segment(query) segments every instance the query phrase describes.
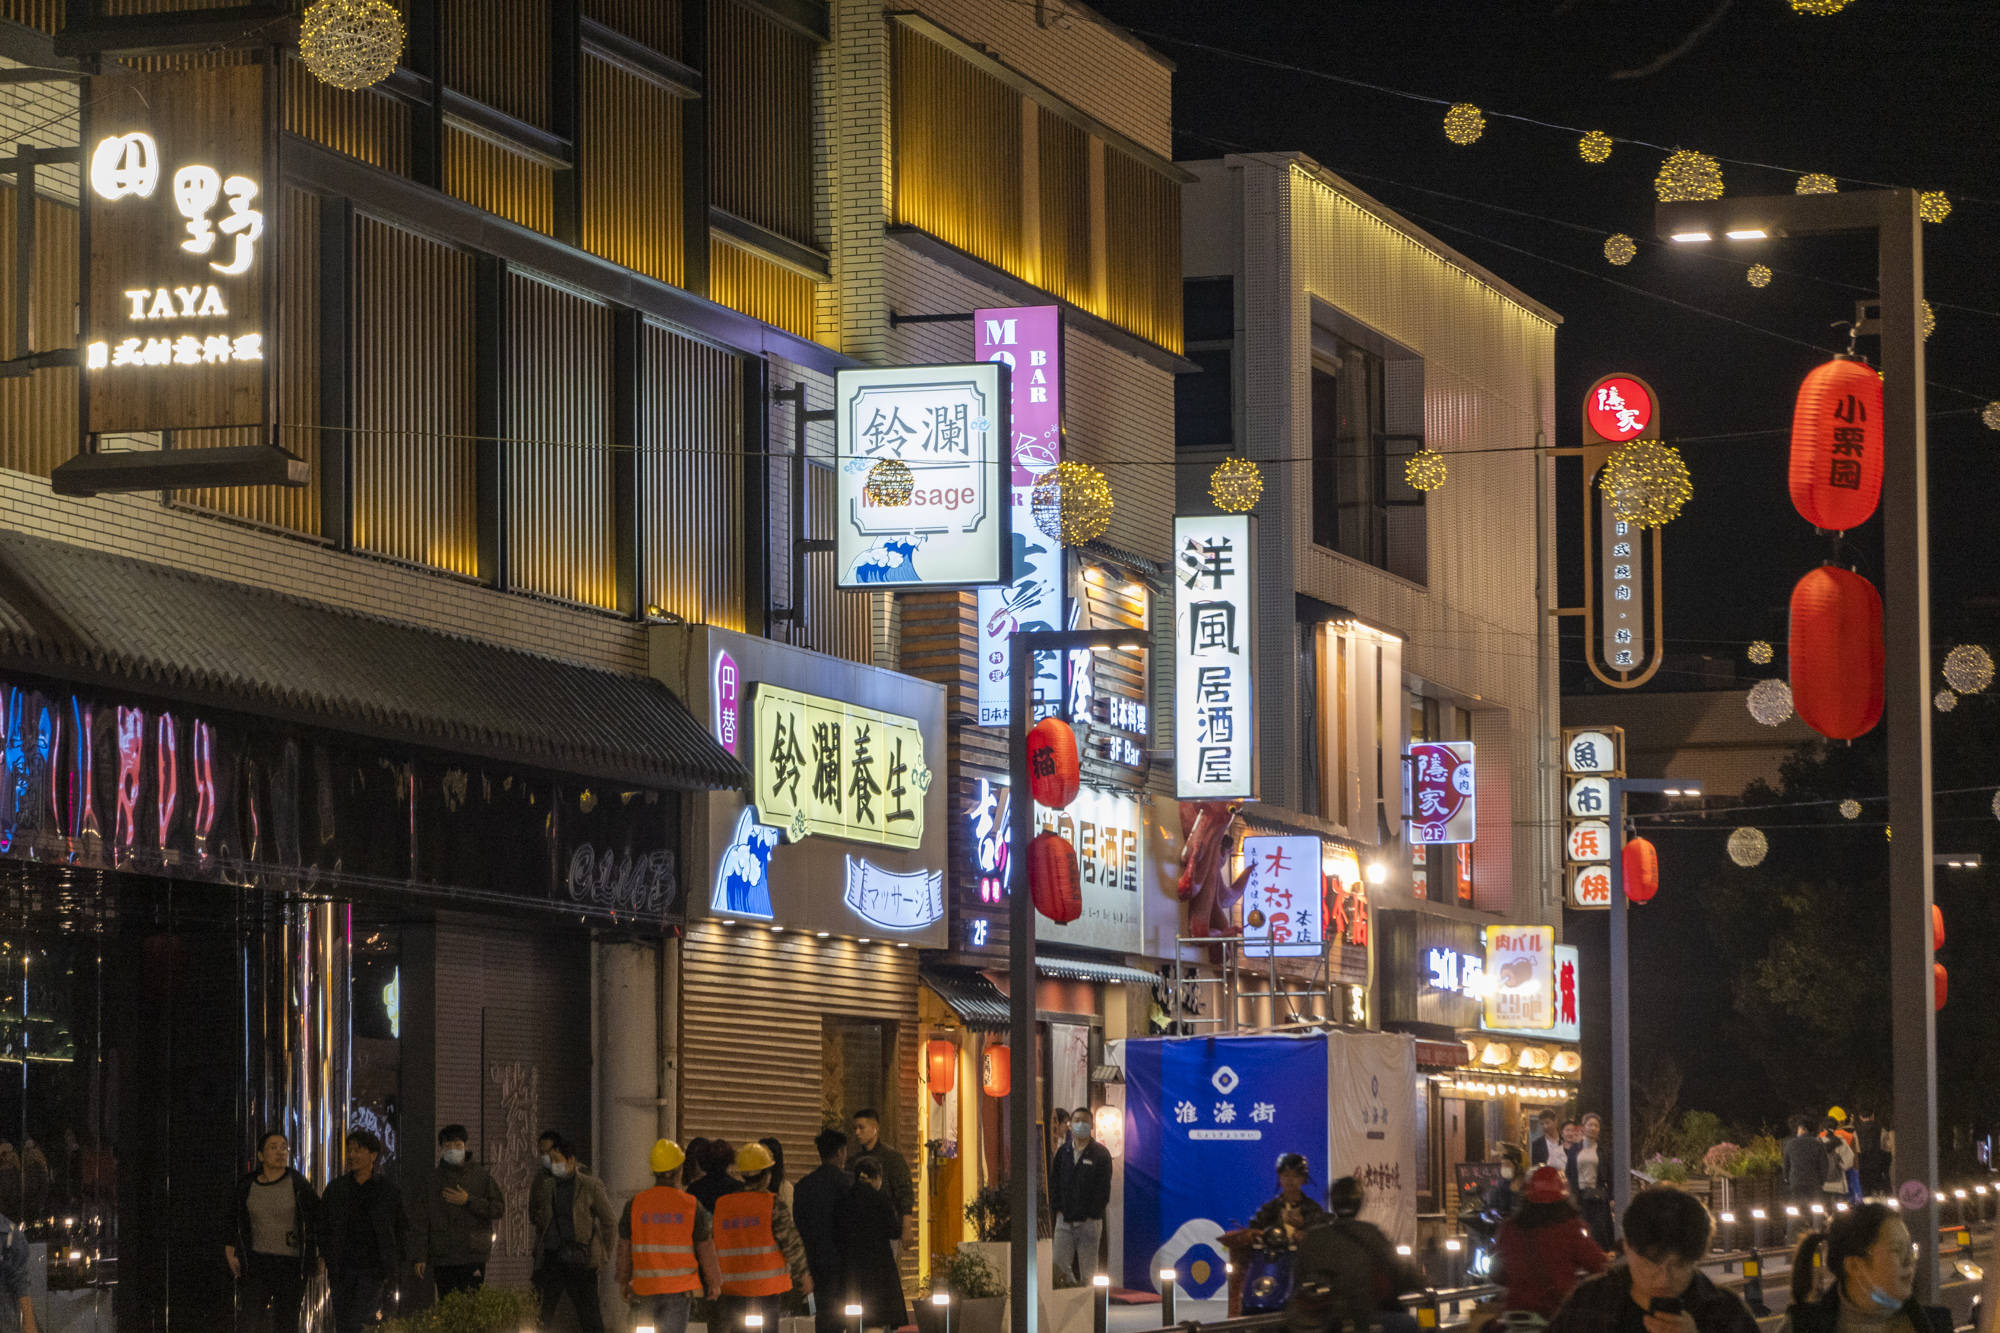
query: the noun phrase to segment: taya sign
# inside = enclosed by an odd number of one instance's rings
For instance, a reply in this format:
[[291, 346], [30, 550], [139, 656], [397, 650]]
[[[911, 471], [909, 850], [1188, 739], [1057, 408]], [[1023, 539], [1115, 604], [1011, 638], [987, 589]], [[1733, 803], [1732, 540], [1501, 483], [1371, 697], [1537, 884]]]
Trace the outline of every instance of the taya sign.
[[1545, 1032], [1555, 1026], [1554, 930], [1545, 926], [1488, 926], [1484, 928], [1485, 947], [1482, 1027]]
[[273, 241], [278, 234], [273, 170], [264, 134], [265, 66], [233, 65], [144, 75], [122, 74], [94, 80], [85, 96], [84, 233], [87, 252], [81, 343], [88, 433], [262, 425], [269, 421], [270, 297], [275, 290]]
[[1449, 742], [1418, 742], [1409, 746], [1406, 759], [1406, 815], [1412, 844], [1457, 844], [1474, 842], [1476, 830], [1475, 811], [1474, 744], [1468, 741]]
[[[836, 371], [837, 498], [836, 549], [839, 588], [964, 587], [1004, 583], [1010, 574], [1005, 448], [1009, 436], [1009, 376], [1005, 364], [982, 364], [850, 369]], [[905, 504], [883, 503], [869, 483], [877, 464], [894, 459], [905, 465], [911, 487]]]
[[1177, 795], [1181, 800], [1255, 799], [1257, 792], [1253, 683], [1255, 676], [1254, 577], [1254, 519], [1247, 515], [1179, 516], [1175, 518], [1175, 760]]
[[[1031, 501], [1034, 484], [1060, 462], [1062, 439], [1062, 377], [1063, 323], [1059, 306], [981, 309], [974, 312], [976, 359], [1006, 365], [1011, 372], [1010, 521], [1012, 580], [1004, 586], [979, 589], [977, 596], [979, 669], [977, 699], [980, 726], [1007, 726], [1012, 718], [1007, 640], [1015, 630], [1054, 630], [1064, 626], [1062, 548], [1034, 523]], [[1036, 654], [1033, 695], [1037, 719], [1058, 706], [1061, 686], [1055, 653]]]
[[1608, 909], [1611, 904], [1611, 880], [1609, 862], [1614, 849], [1612, 829], [1608, 821], [1611, 781], [1624, 775], [1622, 728], [1567, 728], [1563, 734], [1564, 783], [1566, 788], [1563, 837], [1567, 905], [1580, 910]]
[[761, 683], [750, 685], [753, 798], [759, 824], [779, 829], [790, 843], [814, 834], [901, 848], [918, 847], [924, 834], [924, 795], [932, 782], [916, 720]]
[[1664, 652], [1662, 585], [1662, 529], [1646, 529], [1617, 517], [1597, 480], [1615, 447], [1641, 438], [1660, 439], [1659, 403], [1649, 384], [1635, 376], [1621, 373], [1603, 376], [1590, 387], [1584, 403], [1582, 456], [1586, 525], [1594, 528], [1583, 544], [1586, 563], [1586, 659], [1595, 676], [1616, 688], [1635, 688], [1656, 673]]

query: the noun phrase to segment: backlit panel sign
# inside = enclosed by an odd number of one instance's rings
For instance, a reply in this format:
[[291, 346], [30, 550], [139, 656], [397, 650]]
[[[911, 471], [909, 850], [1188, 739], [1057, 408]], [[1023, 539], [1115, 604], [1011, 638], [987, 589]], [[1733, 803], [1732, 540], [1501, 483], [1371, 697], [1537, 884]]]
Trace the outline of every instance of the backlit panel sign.
[[1660, 401], [1644, 379], [1616, 372], [1599, 378], [1587, 389], [1584, 404], [1581, 454], [1586, 526], [1595, 530], [1583, 542], [1588, 594], [1584, 607], [1588, 665], [1599, 679], [1618, 688], [1634, 688], [1649, 679], [1658, 668], [1663, 650], [1661, 582], [1662, 541], [1660, 528], [1647, 529], [1617, 517], [1599, 482], [1605, 464], [1617, 447], [1641, 439], [1662, 438]]
[[924, 796], [932, 781], [917, 720], [761, 683], [750, 685], [753, 797], [759, 824], [780, 830], [789, 843], [814, 834], [901, 848], [918, 847], [924, 835]]
[[1175, 518], [1175, 759], [1177, 796], [1182, 800], [1255, 799], [1257, 792], [1254, 707], [1255, 641], [1253, 578], [1255, 523], [1249, 515], [1202, 515]]
[[1245, 957], [1315, 957], [1324, 951], [1326, 911], [1322, 839], [1309, 836], [1254, 836], [1243, 838], [1242, 851], [1246, 875], [1241, 903]]
[[1555, 1024], [1555, 993], [1554, 930], [1549, 926], [1485, 926], [1485, 954], [1481, 990], [1484, 1004], [1482, 1026], [1547, 1033]]
[[1473, 842], [1476, 834], [1475, 807], [1474, 744], [1469, 741], [1421, 742], [1410, 744], [1406, 753], [1406, 816], [1412, 844], [1456, 844]]
[[1550, 1029], [1497, 1028], [1490, 1025], [1482, 1012], [1480, 1023], [1482, 1030], [1529, 1036], [1570, 1043], [1580, 1042], [1580, 954], [1574, 945], [1556, 944], [1553, 951], [1555, 976], [1554, 997], [1555, 1023]]

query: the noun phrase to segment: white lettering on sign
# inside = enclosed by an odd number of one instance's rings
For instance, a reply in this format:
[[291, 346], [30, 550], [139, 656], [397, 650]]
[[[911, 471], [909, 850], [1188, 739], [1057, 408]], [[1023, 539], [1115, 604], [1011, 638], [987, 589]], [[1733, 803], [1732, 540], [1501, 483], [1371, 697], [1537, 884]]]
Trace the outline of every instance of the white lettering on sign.
[[213, 284], [185, 287], [127, 289], [122, 294], [132, 304], [130, 317], [133, 321], [187, 318], [222, 317], [229, 313], [219, 288]]
[[1175, 517], [1176, 794], [1183, 800], [1255, 798], [1253, 686], [1255, 671], [1254, 599], [1254, 525], [1248, 514]]
[[113, 201], [129, 196], [149, 198], [157, 187], [160, 169], [157, 142], [146, 133], [130, 133], [104, 139], [97, 146], [91, 158], [90, 179], [93, 191], [104, 199]]

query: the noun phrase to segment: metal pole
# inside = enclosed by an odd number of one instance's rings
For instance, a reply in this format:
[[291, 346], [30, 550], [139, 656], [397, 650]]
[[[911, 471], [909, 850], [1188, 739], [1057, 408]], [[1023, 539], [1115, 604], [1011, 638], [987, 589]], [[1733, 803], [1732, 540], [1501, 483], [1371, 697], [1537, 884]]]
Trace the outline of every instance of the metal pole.
[[1631, 1198], [1630, 985], [1627, 899], [1624, 892], [1622, 847], [1625, 780], [1609, 779], [1610, 857], [1609, 987], [1611, 1010], [1612, 1177], [1615, 1213], [1621, 1220]]
[[1892, 1184], [1918, 1180], [1932, 1196], [1919, 1208], [1905, 1207], [1905, 1219], [1920, 1248], [1915, 1291], [1919, 1300], [1937, 1293], [1937, 1102], [1931, 923], [1933, 867], [1927, 504], [1927, 459], [1922, 321], [1922, 227], [1913, 190], [1898, 189], [1886, 200], [1878, 232], [1882, 370], [1884, 375], [1885, 707], [1888, 752], [1891, 994], [1895, 1148]]
[[1027, 870], [1028, 845], [1032, 837], [1032, 803], [1026, 765], [1025, 738], [1032, 721], [1032, 633], [1017, 630], [1009, 639], [1011, 711], [1008, 758], [1010, 787], [1009, 836], [1009, 1035], [1012, 1075], [1006, 1110], [1011, 1161], [1008, 1188], [1010, 1212], [1010, 1333], [1036, 1333], [1038, 1306], [1036, 1251], [1037, 1226], [1036, 1187], [1040, 1174], [1040, 1146], [1034, 1131], [1034, 1094], [1039, 1064], [1035, 1054], [1035, 926]]

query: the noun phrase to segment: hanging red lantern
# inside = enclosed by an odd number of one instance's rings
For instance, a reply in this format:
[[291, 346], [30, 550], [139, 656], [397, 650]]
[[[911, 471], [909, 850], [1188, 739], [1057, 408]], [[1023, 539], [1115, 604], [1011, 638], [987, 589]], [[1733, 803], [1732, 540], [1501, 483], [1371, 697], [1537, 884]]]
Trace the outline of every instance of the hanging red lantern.
[[1872, 584], [1857, 573], [1825, 565], [1808, 573], [1795, 587], [1790, 604], [1790, 679], [1794, 706], [1801, 719], [1826, 738], [1850, 740], [1865, 734], [1878, 723], [1883, 710], [1884, 654], [1881, 599]]
[[1789, 491], [1797, 511], [1817, 528], [1837, 531], [1851, 529], [1867, 521], [1878, 507], [1884, 472], [1882, 409], [1884, 384], [1878, 373], [1864, 362], [1850, 357], [1839, 357], [1812, 370], [1802, 384], [1796, 401], [1789, 464]]
[[1005, 1098], [1011, 1090], [1011, 1068], [1009, 1048], [1003, 1045], [988, 1046], [983, 1053], [981, 1086], [984, 1094], [994, 1098]]
[[1934, 963], [1934, 1009], [1942, 1010], [1946, 1005], [1948, 993], [1948, 973], [1946, 967], [1941, 963]]
[[934, 1039], [926, 1043], [926, 1065], [928, 1085], [932, 1096], [941, 1100], [954, 1089], [957, 1063], [957, 1047], [953, 1042], [943, 1039]]
[[1038, 804], [1054, 809], [1065, 809], [1076, 797], [1079, 791], [1080, 761], [1075, 734], [1067, 723], [1056, 717], [1048, 717], [1035, 724], [1027, 736], [1027, 766], [1031, 793]]
[[1032, 903], [1036, 910], [1059, 926], [1076, 920], [1082, 911], [1077, 853], [1067, 839], [1053, 832], [1042, 832], [1030, 843], [1028, 864]]
[[1643, 905], [1654, 897], [1659, 887], [1658, 859], [1655, 845], [1643, 838], [1635, 837], [1626, 841], [1623, 847], [1623, 882], [1624, 892], [1629, 902]]
[[1933, 952], [1943, 949], [1946, 941], [1946, 935], [1943, 915], [1941, 908], [1933, 903], [1932, 914]]

